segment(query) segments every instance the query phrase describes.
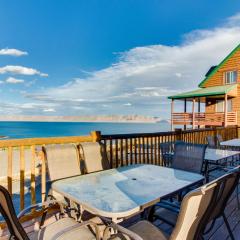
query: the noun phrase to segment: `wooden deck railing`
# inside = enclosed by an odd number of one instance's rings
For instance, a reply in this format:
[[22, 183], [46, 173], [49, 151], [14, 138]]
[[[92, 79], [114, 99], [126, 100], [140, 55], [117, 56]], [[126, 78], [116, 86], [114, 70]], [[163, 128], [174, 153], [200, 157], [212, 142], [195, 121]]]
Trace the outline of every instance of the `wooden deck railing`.
[[[185, 131], [179, 130], [167, 132], [132, 134], [125, 134], [103, 135], [99, 132], [93, 132], [87, 136], [64, 137], [50, 138], [36, 138], [26, 139], [0, 140], [0, 153], [1, 175], [3, 170], [3, 165], [5, 170], [4, 177], [0, 178], [1, 184], [6, 186], [12, 195], [13, 199], [17, 197], [19, 201], [15, 201], [15, 209], [22, 210], [26, 205], [33, 204], [37, 201], [45, 199], [47, 188], [47, 171], [46, 160], [42, 154], [41, 147], [48, 144], [54, 144], [73, 143], [101, 141], [104, 145], [107, 151], [110, 164], [112, 168], [137, 163], [145, 163], [161, 165], [163, 164], [161, 156], [160, 143], [178, 140], [182, 140], [195, 143], [206, 143], [206, 136], [211, 135], [221, 134], [225, 140], [238, 137], [238, 127], [232, 126], [232, 127], [222, 128], [189, 130]], [[27, 220], [38, 214], [34, 212], [24, 219]]]
[[[215, 113], [196, 112], [198, 113], [194, 113], [194, 125], [217, 126], [223, 126], [225, 120], [224, 113]], [[193, 123], [193, 114], [191, 113], [172, 113], [172, 121], [174, 125], [192, 125]], [[235, 112], [228, 112], [227, 115], [227, 125], [236, 125], [237, 123], [237, 113]]]

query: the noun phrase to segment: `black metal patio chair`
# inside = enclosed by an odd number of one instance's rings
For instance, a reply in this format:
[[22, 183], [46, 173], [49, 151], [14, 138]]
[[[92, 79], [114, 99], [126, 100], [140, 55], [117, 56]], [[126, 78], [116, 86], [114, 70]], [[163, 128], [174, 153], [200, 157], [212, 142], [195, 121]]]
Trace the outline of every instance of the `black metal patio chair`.
[[175, 142], [164, 142], [166, 143], [161, 143], [160, 146], [162, 159], [163, 161], [163, 165], [167, 167], [171, 166], [173, 158], [174, 150], [174, 148]]
[[207, 146], [208, 145], [202, 144], [197, 144], [182, 142], [176, 142], [175, 147], [172, 164], [172, 168], [178, 169], [191, 172], [202, 174], [203, 172], [203, 168], [205, 153]]
[[213, 149], [217, 148], [215, 138], [216, 137], [210, 135], [206, 137], [206, 141], [207, 141], [208, 148], [215, 148]]

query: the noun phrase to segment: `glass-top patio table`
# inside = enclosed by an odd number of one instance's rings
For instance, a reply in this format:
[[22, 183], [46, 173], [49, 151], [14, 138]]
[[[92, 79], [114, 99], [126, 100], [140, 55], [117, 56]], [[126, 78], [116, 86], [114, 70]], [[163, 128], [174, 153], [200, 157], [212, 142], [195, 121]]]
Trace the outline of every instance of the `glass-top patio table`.
[[172, 194], [192, 185], [203, 181], [203, 176], [198, 174], [169, 168], [152, 165], [137, 164], [99, 172], [78, 176], [56, 181], [52, 185], [52, 189], [65, 196], [65, 197], [78, 204], [84, 209], [94, 214], [109, 218], [116, 222], [120, 219], [126, 218], [141, 211], [150, 206], [158, 202], [161, 198]]
[[217, 149], [207, 148], [206, 150], [204, 160], [205, 158], [205, 169], [204, 171], [206, 175], [206, 179], [208, 182], [209, 178], [209, 172], [216, 170], [219, 167], [209, 169], [209, 165], [216, 165], [221, 166], [223, 163], [223, 159], [225, 164], [229, 157], [231, 161], [233, 157], [236, 156], [240, 155], [240, 151], [235, 151], [223, 149]]
[[240, 148], [240, 139], [238, 138], [234, 139], [233, 139], [226, 141], [221, 142], [220, 145], [225, 146], [237, 148]]

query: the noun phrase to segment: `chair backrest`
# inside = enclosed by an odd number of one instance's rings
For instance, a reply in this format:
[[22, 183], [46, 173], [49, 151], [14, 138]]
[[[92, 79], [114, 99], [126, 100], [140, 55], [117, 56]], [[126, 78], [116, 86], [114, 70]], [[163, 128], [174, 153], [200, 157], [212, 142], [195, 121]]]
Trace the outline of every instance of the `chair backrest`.
[[103, 145], [104, 144], [102, 144], [98, 142], [85, 142], [80, 144], [79, 143], [80, 159], [84, 161], [84, 165], [87, 173], [90, 173], [103, 170], [108, 169], [110, 168], [105, 149]]
[[223, 142], [223, 138], [222, 135], [218, 134], [216, 136], [217, 145], [218, 147], [222, 145], [219, 143]]
[[195, 144], [183, 142], [176, 142], [175, 147], [173, 158], [172, 167], [177, 169], [198, 173], [202, 173], [204, 158], [207, 145], [201, 144]]
[[218, 183], [214, 182], [207, 185], [202, 186], [202, 187], [192, 191], [185, 196], [182, 202], [179, 215], [177, 221], [176, 225], [170, 237], [170, 240], [178, 240], [182, 239], [187, 240], [192, 240], [199, 239], [203, 232], [205, 228], [207, 223], [206, 221], [212, 208], [213, 202], [216, 197], [216, 192], [218, 188]]
[[75, 144], [51, 144], [51, 145], [47, 145], [43, 147], [43, 151], [44, 151], [46, 157], [50, 180], [52, 181], [56, 180], [73, 176], [80, 175], [81, 173], [79, 159], [79, 153]]
[[5, 220], [8, 227], [10, 233], [12, 237], [16, 237], [13, 239], [22, 240], [29, 240], [28, 236], [27, 235], [19, 221], [16, 215], [16, 214], [11, 197], [8, 191], [2, 186], [0, 186], [0, 212]]
[[174, 150], [174, 144], [176, 143], [172, 142], [165, 142], [160, 144], [161, 154], [164, 166], [170, 166], [172, 161]]
[[208, 136], [206, 137], [207, 143], [209, 148], [216, 148], [216, 144], [214, 136]]
[[184, 198], [182, 202], [179, 215], [177, 221], [176, 225], [171, 235], [170, 240], [180, 240], [178, 239], [192, 240], [199, 239], [200, 236], [202, 236], [207, 225], [212, 221], [221, 216], [226, 206], [227, 202], [232, 194], [238, 183], [240, 175], [239, 166], [227, 174], [187, 194]]
[[221, 177], [215, 180], [218, 181], [220, 186], [219, 189], [216, 200], [216, 203], [214, 208], [211, 212], [211, 214], [209, 218], [209, 222], [213, 220], [215, 220], [221, 216], [222, 216], [223, 213], [229, 199], [231, 197], [239, 182], [240, 175], [239, 166], [235, 168], [228, 173]]

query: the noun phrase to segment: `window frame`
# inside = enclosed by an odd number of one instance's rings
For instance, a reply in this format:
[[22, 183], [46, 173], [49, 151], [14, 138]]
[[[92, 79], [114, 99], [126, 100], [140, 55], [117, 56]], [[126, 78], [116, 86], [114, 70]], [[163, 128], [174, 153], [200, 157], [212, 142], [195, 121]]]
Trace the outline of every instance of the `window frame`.
[[[232, 71], [228, 71], [224, 72], [224, 81], [225, 85], [227, 85], [236, 84], [238, 80], [238, 71], [236, 70], [230, 70]], [[236, 73], [236, 77], [235, 81], [232, 81], [232, 79], [234, 75], [233, 74]], [[227, 75], [230, 74], [230, 78], [228, 79], [231, 81], [227, 82]], [[232, 74], [232, 77], [231, 75]]]
[[[217, 101], [216, 99], [215, 108], [215, 112], [218, 113], [223, 113], [224, 111], [224, 107], [225, 101], [223, 100], [218, 99]], [[228, 112], [232, 112], [233, 110], [233, 104], [232, 99], [228, 99], [227, 102], [228, 110], [227, 108]], [[218, 111], [221, 110], [223, 111]], [[219, 108], [221, 109], [218, 109]]]

